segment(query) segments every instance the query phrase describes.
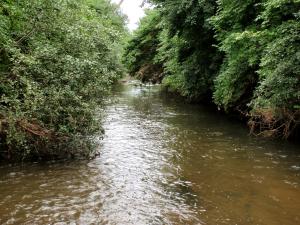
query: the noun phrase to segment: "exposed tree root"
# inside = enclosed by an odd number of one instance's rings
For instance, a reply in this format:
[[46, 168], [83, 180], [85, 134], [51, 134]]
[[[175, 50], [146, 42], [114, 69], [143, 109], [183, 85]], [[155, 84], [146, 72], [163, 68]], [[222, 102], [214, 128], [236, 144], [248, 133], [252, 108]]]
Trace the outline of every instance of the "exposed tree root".
[[264, 110], [256, 111], [255, 114], [252, 114], [248, 124], [250, 128], [250, 133], [256, 136], [271, 137], [281, 137], [287, 139], [290, 137], [300, 124], [300, 109], [292, 112], [285, 108], [282, 109], [277, 109], [276, 113], [271, 110]]

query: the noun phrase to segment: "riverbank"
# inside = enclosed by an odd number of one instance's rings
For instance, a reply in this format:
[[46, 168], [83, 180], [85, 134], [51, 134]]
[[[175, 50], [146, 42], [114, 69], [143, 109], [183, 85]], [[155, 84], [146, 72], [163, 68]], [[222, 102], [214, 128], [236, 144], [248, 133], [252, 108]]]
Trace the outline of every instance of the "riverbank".
[[179, 5], [172, 0], [154, 0], [152, 8], [141, 21], [138, 28], [132, 35], [126, 46], [123, 59], [129, 73], [143, 81], [161, 81], [168, 88], [193, 101], [209, 101], [225, 112], [232, 114], [238, 112], [242, 117], [247, 118], [251, 133], [262, 136], [286, 139], [300, 139], [300, 89], [299, 36], [300, 28], [297, 16], [298, 2], [276, 1], [272, 0], [244, 1], [182, 1]]
[[[293, 143], [300, 143], [300, 126], [294, 127], [293, 133], [288, 136], [289, 137], [284, 137], [280, 134], [276, 134], [278, 127], [274, 131], [272, 124], [264, 124], [262, 121], [266, 119], [258, 118], [253, 118], [249, 113], [242, 111], [238, 109], [233, 109], [226, 111], [222, 108], [218, 107], [211, 99], [211, 97], [206, 99], [191, 99], [183, 96], [175, 90], [171, 89], [167, 86], [162, 85], [162, 88], [170, 98], [177, 98], [189, 104], [205, 106], [214, 111], [219, 113], [220, 115], [224, 115], [229, 118], [233, 121], [239, 121], [246, 127], [248, 127], [249, 135], [256, 137], [267, 139], [275, 141], [283, 141], [283, 142], [287, 141]], [[270, 122], [274, 122], [269, 117]], [[262, 123], [259, 125], [255, 124], [257, 123]]]
[[124, 15], [119, 11], [119, 7], [108, 0], [87, 1], [69, 0], [54, 1], [42, 0], [33, 0], [29, 1], [0, 1], [0, 142], [0, 158], [9, 161], [40, 160], [50, 160], [54, 158], [60, 158], [89, 157], [93, 152], [93, 145], [92, 136], [102, 132], [99, 117], [95, 112], [99, 106], [103, 104], [103, 99], [108, 93], [113, 84], [125, 73], [120, 54], [122, 50], [123, 41], [128, 33]]

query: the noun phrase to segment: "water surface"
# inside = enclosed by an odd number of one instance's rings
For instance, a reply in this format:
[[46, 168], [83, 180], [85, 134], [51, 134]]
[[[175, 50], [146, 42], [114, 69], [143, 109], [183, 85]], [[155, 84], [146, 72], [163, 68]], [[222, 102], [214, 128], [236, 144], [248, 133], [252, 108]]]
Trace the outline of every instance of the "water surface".
[[93, 161], [87, 162], [52, 163], [17, 166], [0, 166], [0, 224], [113, 224], [122, 225], [131, 224], [135, 225], [162, 224], [199, 224], [216, 225], [221, 224], [232, 225], [236, 224], [247, 225], [300, 225], [300, 146], [250, 137], [244, 125], [231, 120], [204, 106], [190, 105], [178, 99], [168, 97], [156, 86], [122, 85], [112, 95], [105, 110], [104, 125], [106, 133], [100, 147], [101, 155]]

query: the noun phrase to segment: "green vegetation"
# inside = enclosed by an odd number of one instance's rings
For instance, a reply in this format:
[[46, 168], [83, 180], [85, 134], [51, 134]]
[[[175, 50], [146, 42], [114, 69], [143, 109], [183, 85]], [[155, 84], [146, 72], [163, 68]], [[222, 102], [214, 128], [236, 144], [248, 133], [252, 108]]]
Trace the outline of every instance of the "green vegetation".
[[123, 16], [118, 12], [117, 7], [105, 0], [66, 0], [56, 1], [40, 0], [24, 1], [2, 0], [0, 4], [0, 139], [1, 158], [17, 160], [33, 157], [43, 158], [72, 156], [77, 155], [89, 155], [93, 152], [91, 136], [102, 130], [95, 115], [95, 109], [102, 103], [102, 99], [112, 85], [122, 74], [124, 70], [121, 63], [121, 44], [127, 32]]
[[158, 44], [159, 44], [158, 36], [161, 32], [160, 23], [160, 14], [156, 11], [148, 11], [147, 16], [142, 19], [140, 23], [140, 28], [133, 34], [134, 38], [130, 39], [127, 45], [125, 50], [124, 55], [126, 55], [126, 60], [124, 57], [124, 63], [128, 65], [128, 72], [131, 74], [136, 74], [138, 78], [144, 81], [153, 81], [151, 82], [161, 81], [162, 68], [162, 64], [156, 61], [155, 57], [157, 53]]
[[102, 131], [99, 121], [100, 116], [95, 114], [95, 109], [101, 105], [104, 97], [113, 83], [119, 79], [125, 71], [121, 62], [125, 64], [129, 73], [144, 81], [161, 82], [169, 89], [195, 101], [212, 102], [227, 112], [239, 112], [249, 119], [251, 130], [266, 135], [288, 137], [293, 136], [299, 128], [300, 120], [300, 13], [300, 0], [149, 0], [154, 6], [140, 22], [140, 26], [133, 34], [123, 50], [123, 46], [128, 34], [125, 25], [125, 18], [120, 13], [117, 6], [112, 4], [107, 0], [67, 0], [55, 1], [39, 0], [25, 1], [1, 0], [0, 8], [0, 158], [11, 159], [46, 158], [82, 155], [88, 156], [94, 153], [92, 136]]
[[[212, 102], [227, 112], [238, 112], [248, 119], [252, 132], [269, 136], [280, 136], [286, 138], [292, 136], [299, 135], [300, 111], [300, 0], [192, 0], [150, 0], [155, 6], [141, 22], [140, 26], [131, 38], [124, 54], [124, 61], [131, 75], [140, 77], [144, 77], [143, 65], [157, 65], [155, 76], [163, 77], [162, 83], [169, 89], [193, 100], [200, 101]], [[147, 74], [147, 81], [153, 78]]]

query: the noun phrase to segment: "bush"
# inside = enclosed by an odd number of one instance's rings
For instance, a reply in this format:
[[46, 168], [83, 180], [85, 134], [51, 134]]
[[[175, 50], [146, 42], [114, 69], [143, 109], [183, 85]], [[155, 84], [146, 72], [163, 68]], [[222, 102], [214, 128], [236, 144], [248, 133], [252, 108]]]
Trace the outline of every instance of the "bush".
[[[102, 129], [95, 116], [95, 110], [101, 103], [103, 97], [113, 82], [121, 76], [123, 72], [119, 54], [120, 42], [126, 32], [124, 28], [124, 18], [118, 14], [116, 7], [104, 0], [96, 1], [102, 4], [84, 1], [66, 0], [56, 2], [43, 0], [23, 1], [13, 1], [5, 0], [0, 7], [0, 34], [1, 79], [0, 86], [0, 117], [1, 149], [5, 149], [1, 156], [8, 157], [19, 157], [24, 158], [32, 156], [45, 157], [69, 154], [81, 154], [88, 155], [91, 149], [90, 136]], [[62, 150], [61, 146], [69, 147]]]

